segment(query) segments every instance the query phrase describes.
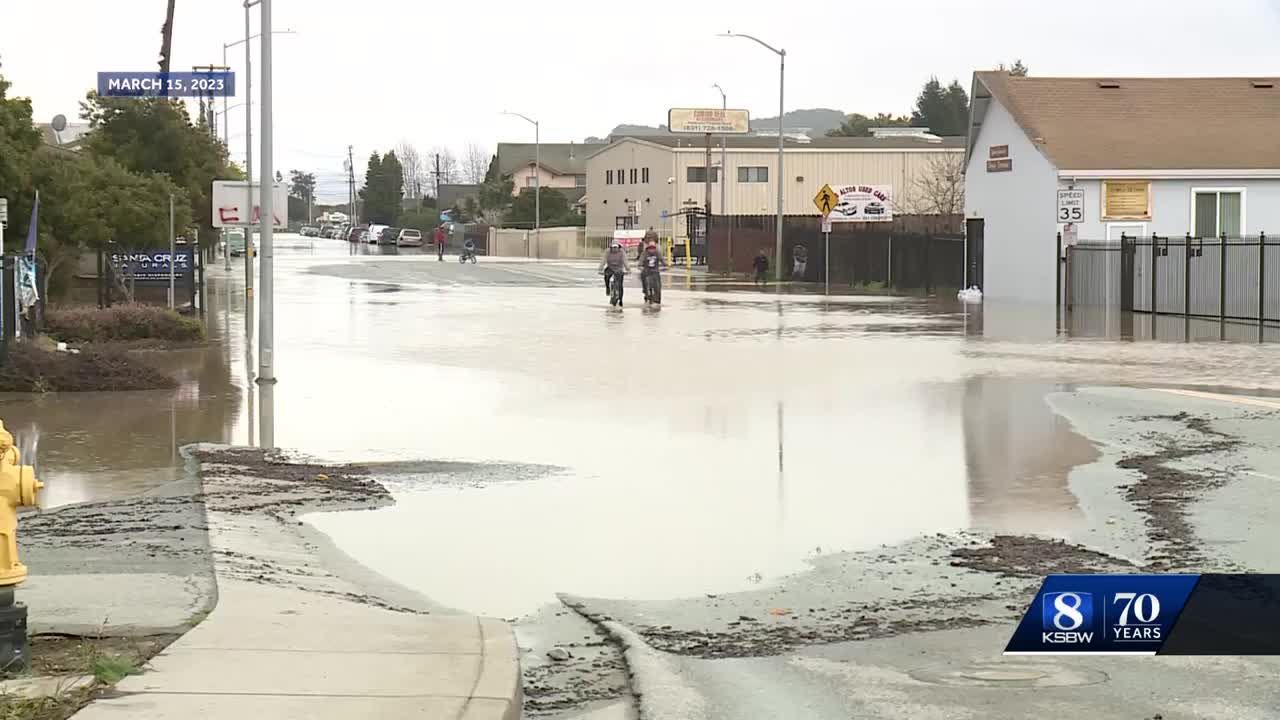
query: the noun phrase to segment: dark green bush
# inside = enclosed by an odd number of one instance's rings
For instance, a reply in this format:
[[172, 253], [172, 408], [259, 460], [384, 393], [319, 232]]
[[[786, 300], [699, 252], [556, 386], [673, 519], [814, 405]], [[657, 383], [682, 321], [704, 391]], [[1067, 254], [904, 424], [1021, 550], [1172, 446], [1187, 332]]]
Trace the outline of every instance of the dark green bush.
[[162, 307], [134, 303], [117, 305], [102, 310], [92, 305], [50, 309], [45, 315], [45, 331], [51, 336], [64, 342], [126, 342], [148, 340], [175, 342], [193, 342], [202, 340], [205, 336], [203, 326], [199, 320], [182, 316], [176, 312]]

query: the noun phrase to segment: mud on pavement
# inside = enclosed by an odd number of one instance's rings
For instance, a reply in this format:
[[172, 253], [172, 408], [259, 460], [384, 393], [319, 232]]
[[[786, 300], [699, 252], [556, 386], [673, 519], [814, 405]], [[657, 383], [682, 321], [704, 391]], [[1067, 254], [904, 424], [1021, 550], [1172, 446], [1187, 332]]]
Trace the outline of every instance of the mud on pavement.
[[727, 658], [778, 655], [811, 645], [890, 637], [902, 634], [1017, 622], [1045, 575], [1061, 573], [1163, 572], [1203, 567], [1207, 561], [1189, 516], [1191, 505], [1230, 480], [1239, 469], [1222, 461], [1243, 442], [1214, 427], [1211, 418], [1184, 413], [1115, 419], [1120, 423], [1156, 421], [1177, 426], [1176, 432], [1139, 432], [1131, 449], [1111, 457], [1113, 489], [1123, 496], [1146, 539], [1144, 556], [1130, 559], [1056, 538], [975, 532], [948, 533], [919, 538], [874, 552], [841, 553], [813, 558], [811, 570], [781, 579], [776, 585], [755, 591], [658, 602], [640, 602], [592, 598], [565, 598], [566, 604], [599, 625], [615, 621], [632, 630], [655, 650], [701, 658]]

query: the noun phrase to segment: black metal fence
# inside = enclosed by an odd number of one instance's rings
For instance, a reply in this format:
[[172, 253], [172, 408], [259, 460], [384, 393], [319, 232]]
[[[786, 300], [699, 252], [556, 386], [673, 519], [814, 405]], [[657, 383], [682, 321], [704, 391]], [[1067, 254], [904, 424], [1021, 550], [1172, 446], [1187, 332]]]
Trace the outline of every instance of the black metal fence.
[[1119, 242], [1084, 241], [1067, 248], [1061, 277], [1065, 307], [1117, 307], [1122, 311], [1260, 323], [1280, 321], [1280, 242], [1261, 234], [1250, 237], [1232, 238], [1224, 236], [1215, 238], [1153, 236], [1147, 237], [1122, 236]]
[[[941, 231], [929, 217], [909, 216], [895, 219], [894, 223], [835, 223], [830, 236], [831, 283], [854, 284], [878, 284], [887, 288], [934, 291], [959, 289], [965, 286], [967, 259], [970, 278], [981, 271], [981, 250], [967, 246], [963, 233]], [[767, 216], [735, 216], [731, 241], [725, 223], [713, 223], [709, 246], [709, 269], [713, 272], [750, 273], [755, 255], [763, 249], [773, 267], [776, 238], [774, 218]], [[821, 219], [816, 216], [788, 216], [783, 227], [784, 266], [780, 276], [787, 280], [823, 282], [826, 272], [827, 238], [821, 230]], [[793, 275], [795, 252], [801, 245], [807, 253], [808, 261], [802, 276]]]

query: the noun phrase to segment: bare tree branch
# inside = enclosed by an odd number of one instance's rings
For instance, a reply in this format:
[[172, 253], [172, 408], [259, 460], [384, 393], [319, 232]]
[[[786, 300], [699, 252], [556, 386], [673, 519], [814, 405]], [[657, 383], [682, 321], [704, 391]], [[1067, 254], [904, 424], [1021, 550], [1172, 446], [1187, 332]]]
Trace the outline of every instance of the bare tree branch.
[[407, 141], [403, 141], [394, 149], [401, 166], [405, 196], [411, 199], [417, 199], [422, 197], [425, 183], [425, 169], [422, 157], [414, 145]]
[[474, 143], [468, 143], [465, 148], [462, 163], [462, 170], [464, 182], [471, 184], [479, 184], [484, 182], [487, 173], [490, 160], [490, 154], [485, 148]]
[[965, 166], [963, 153], [940, 153], [931, 157], [924, 172], [917, 177], [910, 189], [909, 205], [914, 213], [938, 215], [949, 222], [963, 214]]

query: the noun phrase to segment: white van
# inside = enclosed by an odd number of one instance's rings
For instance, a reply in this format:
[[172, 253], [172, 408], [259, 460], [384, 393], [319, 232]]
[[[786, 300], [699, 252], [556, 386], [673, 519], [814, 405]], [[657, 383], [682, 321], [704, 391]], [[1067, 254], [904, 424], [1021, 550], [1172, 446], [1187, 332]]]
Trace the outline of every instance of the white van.
[[377, 244], [383, 230], [387, 229], [391, 226], [386, 225], [372, 224], [368, 226], [366, 240], [369, 244]]
[[418, 229], [406, 228], [401, 230], [397, 239], [397, 245], [411, 247], [419, 247], [423, 245], [423, 239], [421, 233]]

